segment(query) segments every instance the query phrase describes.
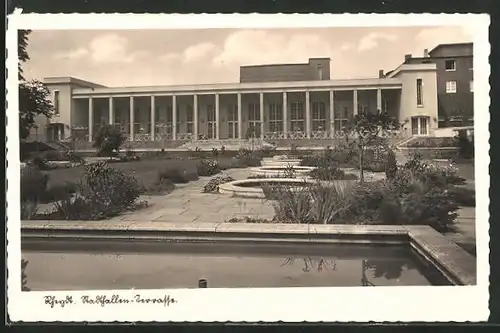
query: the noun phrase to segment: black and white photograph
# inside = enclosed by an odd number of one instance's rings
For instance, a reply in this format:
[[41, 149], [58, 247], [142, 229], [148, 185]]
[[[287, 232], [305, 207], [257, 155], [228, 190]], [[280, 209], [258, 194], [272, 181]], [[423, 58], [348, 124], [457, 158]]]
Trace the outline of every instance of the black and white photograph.
[[108, 15], [81, 14], [35, 15], [18, 13], [11, 16], [7, 34], [9, 76], [7, 80], [7, 163], [8, 311], [12, 320], [47, 321], [472, 321], [488, 318], [489, 64], [488, 15], [403, 14], [361, 15]]

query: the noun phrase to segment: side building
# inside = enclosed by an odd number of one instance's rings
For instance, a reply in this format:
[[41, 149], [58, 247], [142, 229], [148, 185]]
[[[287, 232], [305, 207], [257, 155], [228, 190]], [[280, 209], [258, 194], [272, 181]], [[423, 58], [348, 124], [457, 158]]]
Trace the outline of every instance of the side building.
[[424, 57], [419, 57], [405, 56], [405, 64], [419, 64], [432, 63], [436, 65], [438, 104], [438, 110], [439, 128], [452, 127], [473, 126], [474, 109], [473, 102], [474, 98], [473, 77], [473, 43], [456, 43], [454, 44], [441, 44], [429, 51], [424, 49]]
[[284, 144], [290, 140], [332, 139], [351, 118], [359, 112], [383, 110], [403, 124], [402, 136], [433, 136], [438, 124], [438, 112], [436, 63], [404, 63], [386, 75], [381, 70], [378, 76], [361, 79], [330, 80], [330, 58], [314, 58], [305, 64], [242, 66], [239, 83], [164, 86], [118, 87], [106, 87], [70, 77], [54, 77], [43, 80], [51, 91], [56, 111], [52, 119], [44, 119], [37, 130], [39, 140], [83, 142], [90, 143], [97, 128], [103, 123], [119, 125], [136, 147], [162, 148], [166, 141], [174, 143], [170, 146], [178, 146], [189, 141], [246, 140], [249, 136]]

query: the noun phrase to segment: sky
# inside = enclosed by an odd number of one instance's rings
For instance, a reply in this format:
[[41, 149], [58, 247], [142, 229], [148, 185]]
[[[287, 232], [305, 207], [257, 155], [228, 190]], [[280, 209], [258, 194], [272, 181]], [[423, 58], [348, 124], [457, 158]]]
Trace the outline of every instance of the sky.
[[239, 82], [239, 66], [246, 65], [284, 63], [306, 63], [311, 57], [331, 57], [331, 79], [378, 77], [378, 69], [392, 70], [404, 61], [404, 55], [410, 53], [422, 57], [424, 48], [431, 49], [440, 43], [471, 42], [473, 36], [460, 26], [440, 26], [435, 27], [346, 28], [252, 29], [159, 30], [34, 30], [29, 37], [28, 52], [31, 59], [23, 65], [26, 78], [41, 80], [45, 77], [70, 76], [112, 87], [128, 86], [172, 85]]

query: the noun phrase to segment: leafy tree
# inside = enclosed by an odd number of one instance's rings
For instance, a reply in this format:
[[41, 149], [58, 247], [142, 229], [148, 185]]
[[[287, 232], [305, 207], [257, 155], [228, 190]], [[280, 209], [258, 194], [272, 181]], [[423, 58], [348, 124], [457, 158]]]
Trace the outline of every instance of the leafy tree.
[[93, 147], [97, 149], [100, 156], [107, 156], [111, 157], [120, 150], [120, 148], [127, 139], [126, 135], [116, 126], [111, 125], [107, 124], [101, 124], [97, 131], [94, 135]]
[[399, 123], [388, 116], [387, 112], [382, 112], [378, 109], [376, 113], [365, 112], [361, 112], [354, 116], [352, 121], [344, 128], [344, 134], [346, 135], [346, 139], [353, 138], [358, 151], [360, 174], [360, 183], [363, 184], [364, 180], [364, 159], [366, 147], [373, 143], [378, 137], [390, 135], [400, 128]]
[[53, 106], [50, 100], [50, 92], [46, 86], [41, 82], [36, 80], [26, 81], [23, 75], [22, 64], [30, 59], [27, 51], [28, 37], [31, 32], [30, 30], [18, 30], [18, 61], [19, 89], [19, 127], [20, 139], [25, 139], [29, 136], [30, 131], [35, 125], [35, 118], [39, 115], [43, 115], [50, 118], [53, 112]]
[[19, 79], [20, 81], [24, 81], [23, 71], [22, 68], [21, 64], [25, 62], [30, 59], [28, 53], [27, 54], [28, 37], [31, 32], [31, 30], [18, 30], [18, 61], [19, 59], [18, 66], [18, 73]]
[[19, 130], [21, 139], [26, 139], [29, 135], [30, 131], [35, 125], [35, 120], [38, 115], [43, 115], [50, 118], [53, 113], [53, 105], [50, 99], [50, 92], [46, 86], [41, 82], [36, 80], [34, 80], [27, 82], [21, 82], [19, 85]]

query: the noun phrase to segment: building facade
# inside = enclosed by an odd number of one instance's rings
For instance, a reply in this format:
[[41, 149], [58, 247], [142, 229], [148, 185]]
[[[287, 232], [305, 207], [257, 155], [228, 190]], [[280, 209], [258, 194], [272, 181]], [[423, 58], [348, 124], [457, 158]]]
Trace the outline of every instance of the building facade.
[[432, 63], [403, 64], [388, 74], [379, 73], [378, 77], [362, 79], [330, 80], [330, 59], [310, 59], [308, 64], [277, 66], [258, 66], [242, 67], [240, 83], [170, 86], [130, 87], [106, 87], [93, 83], [69, 77], [47, 77], [44, 81], [52, 93], [56, 114], [38, 127], [45, 132], [37, 134], [46, 140], [71, 140], [91, 142], [96, 129], [103, 123], [120, 126], [132, 142], [149, 142], [149, 146], [160, 141], [233, 140], [243, 140], [252, 137], [263, 140], [324, 139], [333, 138], [352, 117], [361, 111], [375, 112], [379, 110], [385, 111], [403, 125], [402, 134], [406, 136], [419, 135], [432, 135], [437, 127], [438, 108], [437, 93], [436, 65]]
[[450, 127], [469, 126], [473, 125], [473, 101], [474, 97], [473, 86], [473, 43], [457, 43], [453, 44], [440, 44], [430, 51], [424, 50], [424, 56], [420, 58], [415, 58], [408, 54], [405, 58], [405, 64], [433, 63], [436, 64], [439, 127]]

